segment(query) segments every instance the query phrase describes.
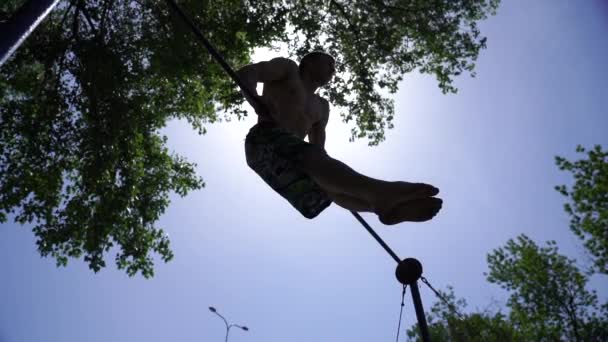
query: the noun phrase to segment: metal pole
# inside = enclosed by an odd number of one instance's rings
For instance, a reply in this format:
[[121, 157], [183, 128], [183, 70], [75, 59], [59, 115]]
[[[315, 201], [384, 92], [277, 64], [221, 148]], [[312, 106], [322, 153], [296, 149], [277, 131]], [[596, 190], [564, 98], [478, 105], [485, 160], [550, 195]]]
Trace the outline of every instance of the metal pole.
[[14, 13], [8, 21], [0, 24], [0, 66], [2, 66], [15, 51], [38, 25], [52, 10], [59, 0], [29, 0]]
[[231, 67], [231, 66], [227, 64], [222, 56], [215, 48], [205, 37], [189, 16], [187, 16], [174, 0], [165, 0], [171, 8], [182, 20], [182, 21], [188, 25], [194, 34], [225, 71], [246, 95], [267, 111], [266, 105], [257, 98], [253, 92], [253, 90], [248, 88], [241, 80]]
[[416, 314], [421, 336], [423, 341], [426, 342], [430, 341], [429, 333], [425, 315], [418, 286], [416, 280], [410, 284], [410, 292], [411, 292]]
[[[430, 342], [430, 339], [425, 315], [419, 290], [416, 279], [420, 277], [422, 270], [421, 266], [418, 261], [414, 259], [419, 266], [419, 271], [412, 280], [406, 283], [411, 287], [411, 292], [421, 336], [423, 342]], [[356, 218], [372, 236], [385, 250], [398, 264], [401, 264], [402, 262], [393, 250], [392, 250], [357, 212], [351, 210], [351, 212]], [[407, 259], [403, 261], [407, 264], [407, 261], [413, 259]], [[409, 272], [413, 270], [409, 267], [407, 267]]]
[[357, 212], [353, 211], [350, 212], [355, 216], [355, 217], [364, 227], [372, 236], [385, 250], [398, 264], [401, 260], [396, 254], [380, 237], [367, 223]]

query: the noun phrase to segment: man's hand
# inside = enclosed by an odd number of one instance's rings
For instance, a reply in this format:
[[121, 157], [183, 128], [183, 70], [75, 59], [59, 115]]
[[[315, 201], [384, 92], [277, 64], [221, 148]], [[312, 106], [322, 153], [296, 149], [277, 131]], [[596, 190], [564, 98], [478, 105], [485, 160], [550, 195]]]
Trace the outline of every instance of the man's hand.
[[325, 149], [326, 133], [326, 127], [328, 123], [329, 115], [329, 105], [328, 101], [318, 96], [321, 106], [321, 119], [315, 123], [313, 125], [308, 133], [308, 137], [309, 143], [317, 145], [324, 149]]
[[270, 111], [270, 107], [268, 103], [263, 97], [256, 94], [255, 94], [253, 98], [249, 96], [243, 92], [244, 96], [247, 101], [252, 107], [258, 116], [262, 117], [271, 118]]

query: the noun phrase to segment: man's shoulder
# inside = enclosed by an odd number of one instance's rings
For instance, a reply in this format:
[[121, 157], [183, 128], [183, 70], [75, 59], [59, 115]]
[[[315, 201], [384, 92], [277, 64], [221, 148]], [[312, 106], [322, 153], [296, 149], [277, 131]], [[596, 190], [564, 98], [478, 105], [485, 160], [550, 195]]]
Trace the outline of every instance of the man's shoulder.
[[328, 110], [329, 108], [329, 104], [328, 100], [324, 98], [317, 94], [315, 94], [315, 95], [321, 106], [324, 110]]
[[276, 57], [271, 60], [276, 60], [280, 62], [288, 64], [291, 66], [299, 67], [298, 66], [298, 64], [293, 60], [289, 58], [285, 57]]
[[277, 57], [272, 59], [268, 62], [270, 63], [274, 66], [281, 68], [288, 72], [289, 74], [293, 74], [298, 72], [299, 68], [297, 63], [294, 61], [288, 58], [282, 57]]

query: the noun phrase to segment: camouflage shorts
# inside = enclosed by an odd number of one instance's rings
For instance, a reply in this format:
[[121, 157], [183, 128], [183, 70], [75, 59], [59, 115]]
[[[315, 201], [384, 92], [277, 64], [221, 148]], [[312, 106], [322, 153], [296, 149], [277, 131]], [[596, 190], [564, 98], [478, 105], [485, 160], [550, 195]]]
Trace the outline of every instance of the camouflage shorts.
[[245, 147], [247, 163], [269, 186], [286, 199], [306, 218], [314, 218], [330, 205], [331, 201], [326, 192], [321, 189], [310, 177], [298, 168], [303, 152], [309, 148], [320, 148], [304, 141], [286, 130], [267, 123], [255, 125], [250, 131], [245, 140]]

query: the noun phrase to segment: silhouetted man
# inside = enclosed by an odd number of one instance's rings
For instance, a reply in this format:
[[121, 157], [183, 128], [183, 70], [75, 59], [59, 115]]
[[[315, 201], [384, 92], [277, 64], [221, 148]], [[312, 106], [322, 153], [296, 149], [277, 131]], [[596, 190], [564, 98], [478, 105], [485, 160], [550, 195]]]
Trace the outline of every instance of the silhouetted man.
[[[278, 58], [245, 66], [237, 71], [241, 79], [267, 108], [262, 108], [252, 99], [245, 96], [258, 115], [258, 123], [252, 127], [245, 141], [247, 163], [262, 179], [306, 217], [312, 219], [333, 202], [351, 211], [376, 213], [382, 223], [389, 225], [407, 221], [426, 221], [435, 216], [442, 206], [442, 200], [435, 197], [440, 190], [430, 185], [421, 183], [393, 182], [378, 180], [358, 173], [343, 163], [329, 156], [324, 148], [329, 112], [329, 102], [314, 93], [318, 88], [328, 84], [335, 72], [335, 59], [324, 52], [312, 52], [303, 57], [299, 65], [287, 58]], [[257, 95], [256, 86], [259, 81], [264, 84], [262, 96]], [[308, 142], [303, 140], [308, 135]]]

